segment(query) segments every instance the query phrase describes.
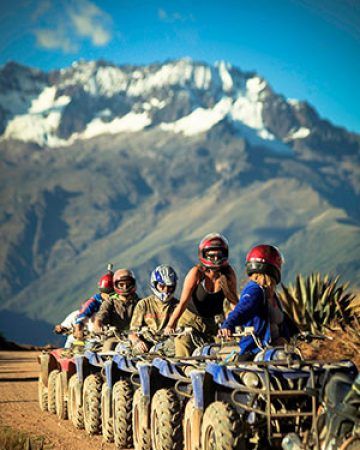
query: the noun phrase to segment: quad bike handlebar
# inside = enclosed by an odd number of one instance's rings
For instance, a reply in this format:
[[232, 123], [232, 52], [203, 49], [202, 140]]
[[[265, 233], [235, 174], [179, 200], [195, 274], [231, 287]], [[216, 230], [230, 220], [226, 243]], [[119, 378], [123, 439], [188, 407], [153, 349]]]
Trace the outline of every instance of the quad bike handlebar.
[[334, 339], [331, 337], [326, 335], [318, 334], [314, 334], [310, 332], [301, 332], [297, 334], [292, 338], [294, 344], [295, 344], [300, 341], [301, 342], [310, 343], [317, 340], [321, 340], [323, 341], [327, 340], [331, 341]]

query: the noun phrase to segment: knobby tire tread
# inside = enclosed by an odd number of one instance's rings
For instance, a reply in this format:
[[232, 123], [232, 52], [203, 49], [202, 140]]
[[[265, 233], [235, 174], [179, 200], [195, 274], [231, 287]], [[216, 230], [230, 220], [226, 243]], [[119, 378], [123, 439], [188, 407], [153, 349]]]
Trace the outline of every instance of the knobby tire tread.
[[102, 380], [100, 374], [91, 374], [85, 379], [84, 386], [83, 398], [84, 418], [84, 424], [86, 432], [90, 435], [99, 434], [101, 433], [101, 398]]
[[132, 418], [132, 413], [133, 391], [132, 384], [127, 380], [120, 380], [114, 384], [113, 390], [114, 432], [114, 438], [115, 446], [120, 449], [125, 448], [131, 448], [133, 445]]

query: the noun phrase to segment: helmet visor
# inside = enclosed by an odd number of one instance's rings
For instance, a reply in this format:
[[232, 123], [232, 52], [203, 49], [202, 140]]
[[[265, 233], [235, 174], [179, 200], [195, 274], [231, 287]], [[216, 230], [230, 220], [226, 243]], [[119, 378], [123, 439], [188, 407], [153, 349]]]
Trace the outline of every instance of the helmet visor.
[[134, 279], [130, 277], [125, 277], [127, 278], [122, 278], [118, 280], [116, 280], [114, 284], [116, 291], [117, 292], [121, 294], [126, 294], [132, 292], [135, 286], [135, 281]]
[[205, 259], [215, 264], [221, 262], [228, 257], [222, 249], [207, 249], [209, 250], [205, 250], [204, 255]]
[[174, 293], [176, 288], [176, 286], [174, 285], [167, 285], [163, 283], [158, 282], [156, 285], [156, 289], [161, 293]]

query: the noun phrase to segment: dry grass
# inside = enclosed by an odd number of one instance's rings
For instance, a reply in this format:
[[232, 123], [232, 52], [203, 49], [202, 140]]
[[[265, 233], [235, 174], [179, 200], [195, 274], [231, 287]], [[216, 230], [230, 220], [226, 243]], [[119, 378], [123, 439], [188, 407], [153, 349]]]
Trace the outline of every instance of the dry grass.
[[335, 360], [349, 359], [353, 361], [360, 370], [360, 341], [359, 336], [353, 332], [338, 329], [335, 331], [327, 331], [326, 335], [332, 338], [332, 340], [318, 341], [314, 341], [310, 344], [303, 343], [300, 347], [303, 354], [306, 359]]
[[49, 450], [53, 448], [50, 444], [45, 443], [45, 439], [42, 437], [35, 437], [10, 427], [6, 426], [7, 427], [0, 427], [0, 448], [3, 450]]

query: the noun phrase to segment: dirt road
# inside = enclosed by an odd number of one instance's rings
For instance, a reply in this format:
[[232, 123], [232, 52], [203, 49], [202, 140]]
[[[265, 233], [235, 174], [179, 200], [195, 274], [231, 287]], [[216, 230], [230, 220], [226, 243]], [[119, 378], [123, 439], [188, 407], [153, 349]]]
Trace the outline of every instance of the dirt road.
[[42, 413], [39, 408], [37, 397], [37, 380], [39, 367], [35, 358], [39, 352], [17, 351], [0, 351], [0, 424], [31, 433], [37, 436], [44, 436], [47, 443], [52, 444], [54, 449], [69, 450], [114, 450], [114, 444], [103, 444], [100, 436], [89, 437], [83, 430], [76, 430], [69, 421], [58, 420], [56, 416], [49, 413]]

